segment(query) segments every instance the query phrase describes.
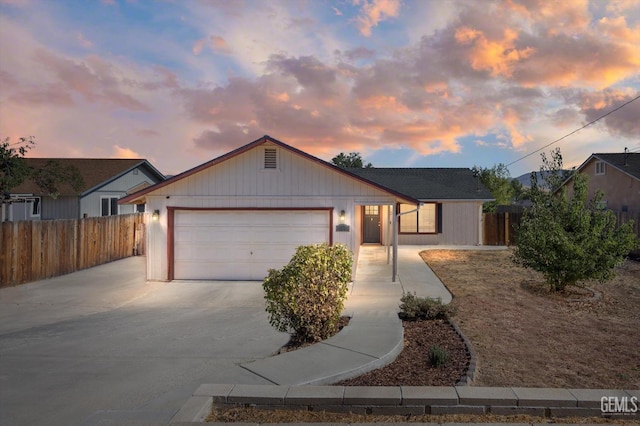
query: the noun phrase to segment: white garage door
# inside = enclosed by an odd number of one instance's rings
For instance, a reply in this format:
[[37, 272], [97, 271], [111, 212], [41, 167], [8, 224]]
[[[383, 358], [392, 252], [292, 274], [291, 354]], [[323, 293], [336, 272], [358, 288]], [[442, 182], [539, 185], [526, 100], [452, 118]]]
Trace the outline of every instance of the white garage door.
[[236, 280], [263, 280], [266, 276], [269, 268], [277, 269], [287, 264], [298, 246], [315, 243], [329, 242], [329, 211], [177, 211], [174, 216], [174, 279]]

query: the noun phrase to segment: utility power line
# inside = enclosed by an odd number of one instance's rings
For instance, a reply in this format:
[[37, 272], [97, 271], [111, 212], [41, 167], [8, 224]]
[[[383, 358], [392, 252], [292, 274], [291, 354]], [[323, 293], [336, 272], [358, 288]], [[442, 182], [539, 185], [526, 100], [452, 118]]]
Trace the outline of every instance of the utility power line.
[[564, 139], [597, 122], [613, 113], [635, 101], [640, 99], [640, 94], [634, 98], [626, 102], [612, 110], [577, 129], [565, 135], [530, 153], [506, 165], [508, 167], [538, 152], [543, 150], [552, 145], [563, 140]]

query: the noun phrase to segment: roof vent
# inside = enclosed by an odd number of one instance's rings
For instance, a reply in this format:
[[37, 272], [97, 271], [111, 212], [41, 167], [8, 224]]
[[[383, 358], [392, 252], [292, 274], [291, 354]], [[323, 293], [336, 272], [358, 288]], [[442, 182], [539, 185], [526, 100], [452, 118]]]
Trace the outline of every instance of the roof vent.
[[277, 153], [275, 148], [265, 148], [264, 153], [264, 168], [267, 169], [276, 169], [277, 167]]

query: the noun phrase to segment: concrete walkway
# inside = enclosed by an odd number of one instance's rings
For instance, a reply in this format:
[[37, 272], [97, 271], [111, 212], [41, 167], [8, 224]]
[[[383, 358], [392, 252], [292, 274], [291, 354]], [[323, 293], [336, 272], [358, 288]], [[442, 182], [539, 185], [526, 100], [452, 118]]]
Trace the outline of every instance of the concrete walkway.
[[277, 385], [317, 385], [334, 383], [379, 368], [392, 362], [403, 349], [403, 326], [398, 316], [400, 299], [404, 292], [415, 292], [418, 296], [440, 298], [445, 304], [451, 301], [451, 295], [442, 283], [419, 256], [422, 247], [411, 246], [399, 248], [398, 278], [394, 284], [391, 280], [392, 268], [387, 262], [387, 252], [384, 246], [362, 246], [360, 250], [355, 279], [347, 300], [344, 313], [351, 317], [350, 324], [337, 334], [326, 341], [298, 350], [276, 356], [242, 364], [244, 368]]

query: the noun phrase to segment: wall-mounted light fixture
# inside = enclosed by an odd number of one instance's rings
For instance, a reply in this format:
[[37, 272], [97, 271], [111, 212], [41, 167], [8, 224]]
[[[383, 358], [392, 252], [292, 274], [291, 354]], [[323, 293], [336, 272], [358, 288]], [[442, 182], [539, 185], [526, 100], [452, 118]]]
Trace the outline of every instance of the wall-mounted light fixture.
[[344, 210], [341, 210], [340, 213], [339, 218], [341, 223], [344, 223], [346, 218], [346, 214]]
[[154, 221], [158, 221], [159, 219], [160, 213], [161, 212], [157, 209], [153, 211], [152, 216], [152, 220]]

